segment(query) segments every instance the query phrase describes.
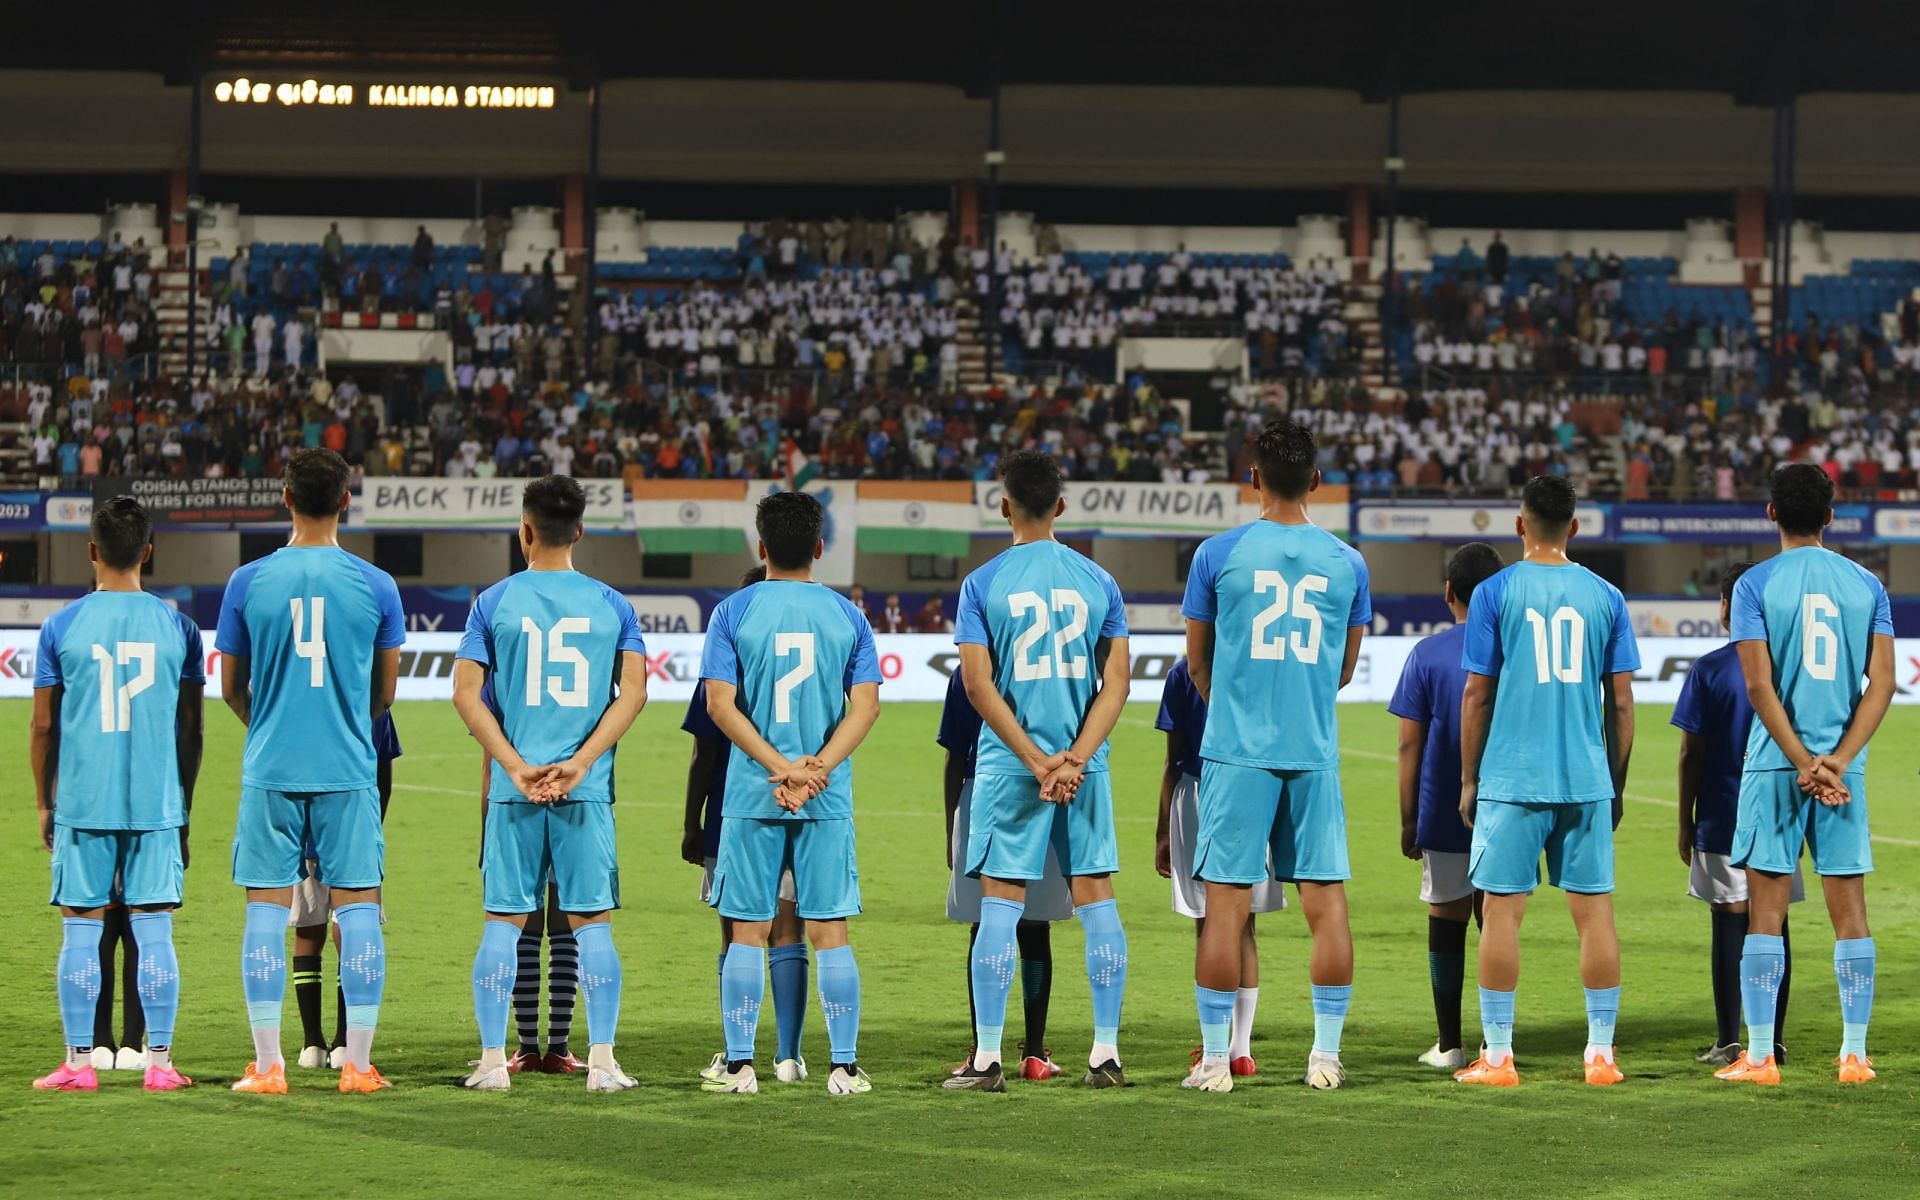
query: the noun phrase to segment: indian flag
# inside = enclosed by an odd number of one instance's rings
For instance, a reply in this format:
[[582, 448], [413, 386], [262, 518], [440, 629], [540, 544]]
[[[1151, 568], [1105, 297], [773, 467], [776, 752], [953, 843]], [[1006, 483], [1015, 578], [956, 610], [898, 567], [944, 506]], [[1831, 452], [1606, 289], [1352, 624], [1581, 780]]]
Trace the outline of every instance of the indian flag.
[[965, 557], [969, 552], [972, 535], [980, 528], [971, 483], [862, 481], [858, 489], [857, 547], [861, 552], [935, 555], [949, 557]]
[[743, 530], [748, 522], [745, 480], [701, 480], [661, 479], [633, 481], [630, 486], [635, 527], [643, 554], [746, 553], [747, 545]]
[[782, 448], [782, 456], [788, 490], [801, 491], [816, 477], [817, 473], [806, 455], [791, 438], [786, 438]]

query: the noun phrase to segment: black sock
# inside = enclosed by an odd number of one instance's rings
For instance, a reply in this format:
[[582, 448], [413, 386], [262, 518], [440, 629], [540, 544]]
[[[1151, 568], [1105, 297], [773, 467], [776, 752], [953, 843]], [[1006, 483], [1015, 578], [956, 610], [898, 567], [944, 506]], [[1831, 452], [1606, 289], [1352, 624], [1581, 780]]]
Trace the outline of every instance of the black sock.
[[292, 961], [292, 979], [304, 1037], [303, 1045], [324, 1047], [328, 1044], [322, 1021], [321, 1002], [322, 956], [317, 955], [295, 955]]
[[[343, 1047], [347, 1024], [346, 1013], [346, 1005], [343, 987], [339, 986], [337, 980], [336, 993], [336, 1034], [330, 1048], [337, 1049]], [[338, 964], [336, 964], [336, 979], [338, 974]]]
[[976, 921], [971, 927], [969, 938], [966, 965], [967, 992], [969, 1005], [969, 1015], [968, 1036], [971, 1044], [978, 1026], [976, 1001], [971, 970], [971, 958], [979, 931], [979, 925]]
[[121, 1045], [139, 1050], [144, 1043], [146, 1030], [143, 1005], [138, 988], [138, 943], [131, 924], [129, 913], [122, 909], [127, 925], [121, 944], [122, 972], [121, 990], [123, 1035]]
[[540, 1015], [542, 982], [541, 959], [542, 932], [523, 930], [516, 945], [516, 973], [512, 1004], [520, 1051], [536, 1056], [540, 1055]]
[[575, 934], [567, 929], [549, 930], [547, 934], [548, 954], [547, 993], [548, 1019], [547, 1048], [549, 1053], [565, 1055], [569, 1053], [570, 1034], [579, 986], [579, 953]]
[[1438, 1046], [1443, 1051], [1462, 1048], [1462, 999], [1467, 923], [1429, 915], [1429, 963], [1431, 988], [1435, 1014]]
[[117, 1044], [113, 1030], [114, 1001], [117, 975], [115, 962], [118, 944], [126, 923], [124, 909], [109, 908], [103, 915], [100, 948], [100, 990], [96, 1003], [93, 1047], [115, 1048]]
[[1787, 919], [1783, 918], [1781, 928], [1783, 955], [1783, 970], [1776, 1001], [1774, 1038], [1776, 1044], [1773, 1048], [1777, 1059], [1783, 1059], [1785, 1051], [1784, 1036], [1792, 971], [1792, 958]]
[[1049, 923], [1036, 920], [1021, 920], [1016, 927], [1016, 936], [1020, 955], [1025, 1029], [1025, 1054], [1042, 1058], [1045, 1053], [1045, 1036], [1050, 1002], [1053, 967]]
[[1748, 928], [1748, 916], [1744, 913], [1715, 911], [1712, 915], [1712, 985], [1716, 1022], [1716, 1046], [1740, 1043], [1743, 1020], [1740, 965]]

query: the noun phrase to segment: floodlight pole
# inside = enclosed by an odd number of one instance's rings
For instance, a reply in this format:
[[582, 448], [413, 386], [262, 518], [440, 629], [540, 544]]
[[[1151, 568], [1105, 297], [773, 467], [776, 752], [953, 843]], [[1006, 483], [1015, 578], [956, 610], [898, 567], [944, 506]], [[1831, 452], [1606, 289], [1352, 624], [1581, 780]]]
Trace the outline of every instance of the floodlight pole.
[[1397, 293], [1397, 258], [1396, 254], [1397, 196], [1400, 172], [1404, 165], [1400, 149], [1400, 94], [1397, 85], [1389, 99], [1388, 154], [1385, 163], [1387, 178], [1385, 193], [1386, 225], [1386, 267], [1383, 281], [1382, 338], [1384, 359], [1383, 384], [1395, 387], [1397, 377], [1395, 325], [1400, 311], [1400, 299]]
[[1791, 376], [1791, 363], [1787, 350], [1787, 343], [1792, 331], [1790, 308], [1792, 291], [1791, 273], [1797, 143], [1797, 99], [1790, 87], [1783, 87], [1774, 105], [1774, 176], [1771, 200], [1773, 231], [1770, 264], [1770, 285], [1771, 301], [1770, 332], [1773, 379], [1776, 389], [1786, 386]]
[[193, 76], [190, 103], [190, 129], [187, 170], [187, 210], [185, 218], [188, 280], [187, 291], [188, 307], [186, 344], [186, 375], [190, 383], [194, 378], [198, 354], [198, 291], [197, 268], [198, 230], [201, 200], [202, 93], [204, 86], [203, 77], [197, 73]]
[[1001, 145], [1001, 88], [997, 78], [990, 84], [988, 148], [984, 157], [987, 170], [985, 204], [985, 247], [988, 257], [988, 285], [984, 298], [983, 318], [987, 381], [990, 387], [997, 377], [999, 323], [999, 289], [1001, 285], [997, 269], [998, 240], [997, 233], [999, 176], [1004, 157]]
[[585, 302], [584, 308], [586, 331], [583, 354], [583, 375], [590, 381], [594, 369], [598, 329], [597, 280], [597, 195], [600, 165], [600, 107], [601, 81], [597, 78], [589, 89], [588, 166], [584, 188], [584, 233], [585, 237], [583, 279]]

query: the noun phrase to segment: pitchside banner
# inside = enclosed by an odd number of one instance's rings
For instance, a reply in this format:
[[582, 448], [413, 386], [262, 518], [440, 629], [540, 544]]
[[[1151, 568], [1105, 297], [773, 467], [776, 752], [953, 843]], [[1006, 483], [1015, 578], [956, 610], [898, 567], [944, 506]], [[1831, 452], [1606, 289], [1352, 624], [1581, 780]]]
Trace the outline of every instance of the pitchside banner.
[[[959, 657], [951, 637], [931, 635], [876, 635], [884, 701], [941, 701]], [[399, 700], [450, 700], [459, 633], [410, 633], [400, 654]], [[1694, 659], [1726, 643], [1718, 638], [1643, 638], [1638, 641], [1644, 667], [1635, 677], [1635, 699], [1647, 703], [1672, 704]], [[683, 704], [690, 699], [699, 676], [703, 637], [689, 633], [646, 636], [649, 701]], [[1343, 702], [1386, 703], [1417, 637], [1368, 637], [1363, 643], [1353, 682], [1339, 695]], [[1132, 670], [1131, 701], [1158, 703], [1166, 673], [1184, 652], [1184, 638], [1176, 635], [1145, 635], [1131, 638]], [[0, 698], [32, 696], [37, 630], [0, 630]], [[1897, 640], [1897, 704], [1920, 704], [1920, 638]], [[210, 699], [219, 697], [218, 657], [210, 630], [204, 635]]]
[[[514, 530], [520, 526], [525, 480], [428, 480], [391, 477], [367, 478], [349, 514], [349, 526], [419, 529], [439, 527], [468, 530]], [[589, 531], [619, 529], [625, 521], [626, 483], [617, 479], [579, 479], [588, 502], [583, 521]]]
[[93, 484], [93, 503], [101, 504], [120, 496], [131, 496], [141, 503], [158, 526], [194, 525], [287, 524], [291, 518], [282, 501], [283, 480], [278, 477], [189, 478], [99, 477]]

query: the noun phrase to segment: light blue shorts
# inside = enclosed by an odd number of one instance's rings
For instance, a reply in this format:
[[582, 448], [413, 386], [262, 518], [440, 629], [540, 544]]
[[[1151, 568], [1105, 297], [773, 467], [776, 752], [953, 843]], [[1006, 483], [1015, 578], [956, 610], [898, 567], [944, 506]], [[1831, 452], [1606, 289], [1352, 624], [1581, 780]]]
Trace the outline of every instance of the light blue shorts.
[[1730, 854], [1732, 864], [1772, 874], [1792, 874], [1799, 861], [1803, 846], [1810, 852], [1815, 872], [1822, 876], [1849, 876], [1870, 873], [1873, 869], [1864, 773], [1846, 775], [1845, 781], [1851, 800], [1837, 807], [1824, 805], [1800, 790], [1794, 770], [1750, 770], [1743, 774], [1738, 803], [1737, 823]]
[[1485, 892], [1505, 895], [1530, 893], [1539, 886], [1541, 856], [1545, 855], [1550, 884], [1573, 894], [1606, 894], [1614, 891], [1614, 853], [1611, 800], [1556, 804], [1480, 800], [1476, 807], [1470, 856], [1470, 879], [1475, 888]]
[[55, 825], [50, 904], [85, 910], [121, 903], [131, 908], [179, 905], [183, 897], [183, 866], [178, 828], [149, 831], [109, 830], [85, 830]]
[[1274, 770], [1203, 759], [1200, 790], [1197, 804], [1199, 827], [1193, 851], [1193, 877], [1210, 883], [1250, 885], [1277, 879], [1292, 882], [1339, 882], [1350, 878], [1343, 797], [1338, 769], [1307, 771]]
[[379, 887], [384, 877], [384, 838], [377, 787], [327, 793], [294, 793], [246, 786], [242, 790], [232, 851], [233, 882], [248, 888], [294, 887], [304, 876], [305, 848], [318, 863], [320, 881], [331, 888], [355, 890]]
[[487, 806], [482, 864], [485, 911], [508, 914], [532, 913], [546, 907], [549, 882], [556, 892], [560, 910], [570, 913], [592, 914], [620, 908], [614, 814], [610, 803], [587, 801], [561, 801], [547, 804], [491, 803]]
[[1050, 846], [1062, 871], [1070, 877], [1112, 874], [1119, 868], [1113, 817], [1110, 775], [1105, 771], [1085, 775], [1073, 799], [1065, 805], [1041, 801], [1039, 780], [1030, 775], [976, 775], [973, 784], [965, 873], [971, 877], [1034, 882], [1046, 877]]
[[857, 915], [862, 911], [853, 823], [851, 819], [750, 818], [723, 816], [721, 838], [708, 903], [726, 919], [769, 922], [775, 917], [783, 872], [792, 871], [797, 914], [807, 920], [835, 920]]

